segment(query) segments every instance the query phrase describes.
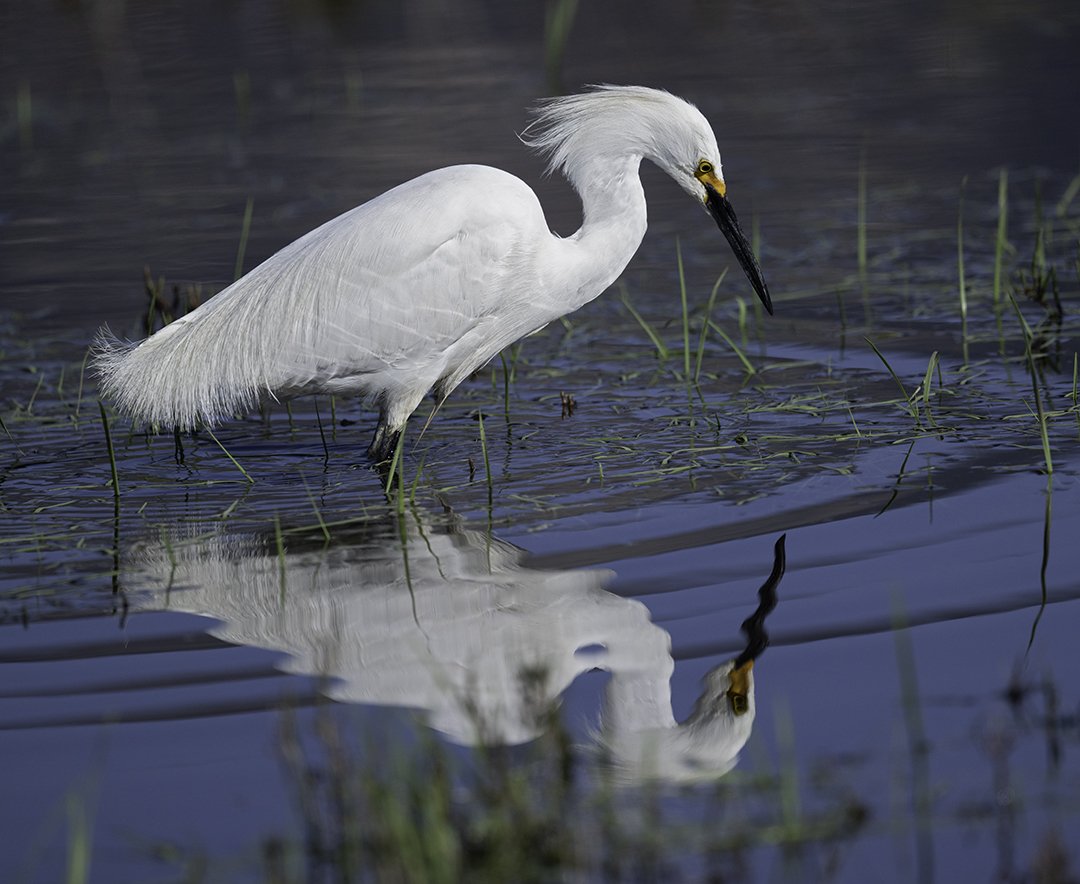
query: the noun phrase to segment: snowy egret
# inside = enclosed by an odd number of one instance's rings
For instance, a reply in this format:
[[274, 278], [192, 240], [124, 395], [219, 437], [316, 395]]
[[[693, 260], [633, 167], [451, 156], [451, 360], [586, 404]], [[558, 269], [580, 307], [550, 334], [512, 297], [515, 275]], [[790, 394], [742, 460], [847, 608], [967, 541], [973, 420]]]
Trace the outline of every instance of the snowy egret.
[[697, 107], [654, 88], [606, 86], [543, 102], [521, 140], [550, 158], [550, 168], [561, 170], [582, 199], [584, 219], [578, 232], [564, 239], [551, 233], [536, 195], [523, 181], [505, 171], [480, 165], [451, 166], [421, 175], [331, 220], [282, 249], [206, 303], [137, 344], [119, 341], [105, 328], [97, 337], [95, 363], [105, 395], [132, 416], [160, 426], [190, 429], [251, 408], [260, 401], [304, 393], [359, 394], [380, 413], [369, 456], [380, 461], [391, 454], [408, 418], [430, 390], [438, 405], [466, 378], [506, 347], [599, 296], [621, 273], [641, 243], [647, 226], [646, 202], [638, 171], [642, 158], [651, 159], [712, 214], [769, 313], [773, 308], [759, 265], [729, 203], [714, 132]]

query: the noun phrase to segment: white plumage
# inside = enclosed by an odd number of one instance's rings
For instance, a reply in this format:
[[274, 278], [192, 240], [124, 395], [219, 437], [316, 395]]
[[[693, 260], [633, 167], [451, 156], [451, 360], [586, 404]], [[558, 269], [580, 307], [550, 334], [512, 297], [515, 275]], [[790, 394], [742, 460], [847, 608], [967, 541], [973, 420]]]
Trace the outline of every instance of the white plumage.
[[104, 328], [97, 338], [95, 362], [104, 394], [130, 415], [158, 426], [188, 429], [252, 409], [261, 400], [314, 392], [357, 394], [380, 410], [379, 423], [369, 453], [378, 460], [389, 456], [408, 418], [430, 390], [438, 402], [505, 347], [598, 296], [617, 278], [637, 249], [646, 230], [646, 203], [638, 172], [642, 157], [654, 161], [712, 212], [767, 308], [772, 309], [761, 273], [727, 200], [716, 141], [708, 122], [694, 106], [663, 91], [639, 87], [602, 87], [586, 93], [548, 100], [522, 139], [551, 158], [551, 167], [562, 170], [582, 199], [585, 220], [575, 235], [561, 239], [550, 232], [536, 195], [523, 181], [503, 171], [480, 165], [453, 166], [419, 176], [324, 224], [290, 244], [203, 305], [138, 344], [119, 341]]

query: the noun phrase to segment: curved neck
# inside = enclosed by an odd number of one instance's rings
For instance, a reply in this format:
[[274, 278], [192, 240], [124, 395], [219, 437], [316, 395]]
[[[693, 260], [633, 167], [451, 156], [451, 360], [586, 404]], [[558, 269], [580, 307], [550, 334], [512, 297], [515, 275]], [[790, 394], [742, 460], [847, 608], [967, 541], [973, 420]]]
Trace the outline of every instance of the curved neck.
[[597, 157], [577, 169], [571, 183], [580, 196], [583, 208], [583, 224], [572, 236], [555, 242], [560, 251], [561, 287], [564, 292], [574, 292], [571, 311], [596, 298], [617, 279], [639, 247], [647, 227], [647, 210], [644, 192], [639, 176], [640, 154], [621, 157]]
[[573, 237], [580, 239], [605, 233], [614, 229], [632, 239], [624, 247], [627, 262], [643, 239], [647, 224], [647, 210], [644, 192], [639, 176], [640, 154], [616, 158], [600, 156], [579, 167], [571, 183], [581, 198], [583, 207], [583, 224]]

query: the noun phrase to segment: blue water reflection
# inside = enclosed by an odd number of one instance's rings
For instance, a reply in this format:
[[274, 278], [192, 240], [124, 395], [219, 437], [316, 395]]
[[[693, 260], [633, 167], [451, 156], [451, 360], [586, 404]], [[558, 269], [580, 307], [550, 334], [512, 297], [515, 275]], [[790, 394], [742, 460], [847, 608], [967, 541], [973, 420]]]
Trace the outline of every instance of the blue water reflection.
[[225, 642], [287, 652], [286, 671], [330, 679], [328, 694], [339, 701], [422, 710], [425, 722], [451, 739], [467, 745], [515, 745], [535, 739], [549, 722], [547, 710], [579, 675], [598, 668], [610, 674], [594, 736], [626, 779], [658, 778], [673, 781], [714, 777], [729, 771], [751, 732], [756, 710], [753, 663], [768, 645], [762, 621], [773, 605], [782, 565], [771, 579], [771, 602], [747, 621], [748, 643], [742, 654], [709, 670], [693, 712], [680, 724], [672, 712], [671, 679], [674, 669], [669, 633], [653, 623], [646, 605], [605, 590], [613, 575], [604, 570], [537, 570], [522, 563], [523, 551], [486, 533], [412, 509], [396, 519], [365, 523], [335, 534], [332, 543], [320, 533], [287, 534], [279, 547], [277, 534], [193, 533], [140, 544], [125, 559], [121, 582], [137, 607], [198, 614], [222, 621], [209, 631]]

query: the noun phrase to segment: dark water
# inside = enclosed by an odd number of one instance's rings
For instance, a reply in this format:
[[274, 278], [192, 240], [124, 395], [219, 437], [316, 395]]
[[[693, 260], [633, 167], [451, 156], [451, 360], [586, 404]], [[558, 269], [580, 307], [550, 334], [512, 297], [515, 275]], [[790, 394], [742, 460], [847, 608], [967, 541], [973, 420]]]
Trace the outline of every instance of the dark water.
[[[772, 645], [755, 665], [755, 715], [716, 735], [696, 772], [710, 780], [743, 755], [726, 780], [751, 793], [755, 776], [794, 775], [804, 824], [847, 813], [854, 823], [783, 855], [763, 816], [743, 867], [746, 879], [1029, 880], [1043, 868], [1077, 876], [1080, 821], [1075, 634], [1080, 624], [1075, 366], [1078, 212], [1067, 191], [1080, 163], [1080, 121], [1075, 113], [1080, 15], [1071, 3], [948, 5], [581, 4], [562, 63], [563, 84], [641, 81], [693, 99], [714, 123], [739, 214], [756, 228], [778, 315], [739, 328], [735, 299], [752, 297], [731, 274], [713, 316], [761, 371], [749, 379], [727, 345], [710, 334], [697, 389], [680, 380], [681, 350], [665, 363], [613, 292], [523, 346], [508, 387], [500, 363], [461, 388], [421, 441], [411, 437], [405, 477], [418, 480], [404, 523], [386, 512], [377, 477], [363, 463], [370, 421], [349, 405], [307, 402], [223, 427], [217, 436], [256, 481], [250, 485], [208, 437], [188, 441], [179, 466], [171, 442], [112, 419], [121, 497], [117, 507], [92, 380], [79, 389], [84, 348], [101, 322], [136, 335], [144, 312], [143, 269], [209, 295], [231, 279], [247, 200], [254, 205], [246, 268], [334, 214], [426, 169], [467, 160], [500, 165], [535, 183], [557, 231], [575, 229], [577, 203], [516, 141], [531, 101], [552, 91], [544, 52], [544, 5], [297, 4], [43, 4], [0, 11], [0, 73], [6, 115], [0, 128], [0, 415], [0, 665], [0, 828], [6, 835], [0, 879], [62, 880], [80, 807], [90, 818], [93, 881], [173, 880], [194, 857], [208, 856], [224, 880], [252, 878], [254, 849], [270, 835], [298, 835], [298, 808], [280, 761], [282, 704], [317, 705], [322, 674], [337, 678], [327, 690], [371, 732], [401, 736], [415, 719], [464, 745], [476, 737], [453, 696], [472, 690], [501, 743], [529, 741], [515, 673], [542, 661], [575, 739], [588, 744], [604, 703], [611, 721], [666, 746], [664, 780], [684, 778], [674, 734], [701, 695], [703, 678], [737, 656], [778, 536], [786, 532], [788, 568], [767, 625]], [[670, 347], [681, 348], [675, 236], [686, 261], [689, 301], [699, 309], [729, 257], [711, 225], [657, 170], [645, 170], [651, 230], [621, 284]], [[1042, 337], [1040, 382], [1055, 473], [1048, 481], [1018, 319], [990, 307], [999, 168], [1009, 170], [1009, 285]], [[1055, 232], [1044, 248], [1057, 269], [1063, 321], [1025, 299], [1040, 212]], [[919, 388], [935, 351], [941, 364], [915, 422], [864, 335], [880, 347], [909, 394]], [[966, 359], [957, 298], [957, 215], [963, 178], [969, 309]], [[857, 236], [859, 164], [865, 169], [868, 268], [859, 279]], [[698, 819], [716, 831], [744, 832], [732, 809]], [[483, 412], [492, 483], [487, 483], [476, 412]]]

